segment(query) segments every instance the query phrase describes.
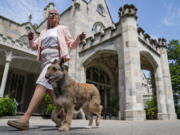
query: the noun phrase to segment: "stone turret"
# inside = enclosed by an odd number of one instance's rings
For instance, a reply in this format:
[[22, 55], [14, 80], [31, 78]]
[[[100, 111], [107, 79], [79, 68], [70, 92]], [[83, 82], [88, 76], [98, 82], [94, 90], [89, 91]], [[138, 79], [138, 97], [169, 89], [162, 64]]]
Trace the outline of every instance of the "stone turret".
[[78, 0], [74, 0], [74, 7], [77, 9], [81, 8], [80, 7], [80, 2], [82, 2]]
[[158, 38], [159, 47], [165, 47], [166, 49], [166, 39], [162, 38]]
[[137, 20], [136, 12], [137, 14], [137, 9], [134, 5], [130, 4], [131, 5], [126, 4], [121, 8], [119, 10], [119, 17], [123, 18], [126, 17], [135, 17]]
[[48, 4], [44, 9], [44, 18], [47, 18], [48, 16], [49, 10], [55, 9], [54, 8], [55, 4], [51, 2], [51, 3]]
[[31, 22], [32, 18], [32, 14], [31, 13], [28, 17], [28, 22]]
[[[124, 81], [124, 89], [121, 85], [119, 89], [120, 91], [120, 99], [125, 103], [121, 103], [121, 100], [120, 103], [120, 111], [121, 119], [132, 120], [145, 120], [145, 115], [144, 108], [143, 97], [140, 91], [142, 90], [141, 77], [140, 56], [138, 35], [137, 20], [136, 12], [137, 14], [137, 8], [133, 5], [127, 5], [127, 4], [120, 8], [119, 11], [120, 23], [122, 31], [122, 49], [121, 56], [118, 56], [124, 58], [121, 60], [119, 60], [119, 67], [122, 67], [122, 69], [119, 69], [119, 76], [124, 76], [124, 80], [120, 80], [119, 79], [119, 83], [123, 84], [123, 82], [121, 81]], [[124, 70], [124, 73], [120, 73]]]

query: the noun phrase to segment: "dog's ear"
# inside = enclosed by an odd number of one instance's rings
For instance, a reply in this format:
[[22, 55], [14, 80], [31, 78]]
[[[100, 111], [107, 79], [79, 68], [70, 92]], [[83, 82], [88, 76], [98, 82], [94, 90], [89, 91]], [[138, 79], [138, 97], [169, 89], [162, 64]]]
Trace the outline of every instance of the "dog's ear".
[[59, 64], [63, 72], [64, 71], [68, 71], [68, 66], [63, 63], [65, 63], [63, 59], [62, 59], [60, 63]]
[[65, 65], [64, 64], [64, 59], [62, 58], [59, 64], [61, 66]]
[[64, 58], [63, 60], [62, 58], [59, 64], [63, 72], [65, 69], [64, 62]]
[[56, 59], [51, 63], [54, 64], [58, 63], [58, 60]]

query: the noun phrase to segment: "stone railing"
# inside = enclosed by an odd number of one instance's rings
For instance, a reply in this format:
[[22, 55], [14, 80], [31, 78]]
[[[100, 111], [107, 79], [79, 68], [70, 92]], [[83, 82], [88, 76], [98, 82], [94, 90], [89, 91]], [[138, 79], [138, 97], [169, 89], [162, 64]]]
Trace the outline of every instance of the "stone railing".
[[27, 43], [23, 42], [22, 42], [19, 40], [13, 40], [11, 37], [5, 36], [1, 34], [0, 35], [0, 46], [3, 46], [18, 50], [18, 51], [22, 51], [28, 53], [32, 55], [37, 55], [37, 51], [32, 50]]
[[95, 33], [94, 35], [87, 38], [86, 39], [80, 46], [79, 48], [81, 49], [78, 51], [83, 51], [87, 50], [92, 47], [94, 47], [114, 37], [120, 34], [120, 31], [116, 30], [118, 29], [114, 27], [108, 27], [103, 30], [103, 31]]

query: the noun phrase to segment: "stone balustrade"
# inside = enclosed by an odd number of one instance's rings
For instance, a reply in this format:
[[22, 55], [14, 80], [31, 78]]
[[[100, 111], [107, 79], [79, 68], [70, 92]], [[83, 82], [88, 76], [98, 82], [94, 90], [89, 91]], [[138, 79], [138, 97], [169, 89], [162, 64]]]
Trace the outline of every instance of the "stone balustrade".
[[21, 51], [28, 53], [32, 55], [36, 55], [35, 56], [37, 55], [37, 51], [32, 50], [27, 43], [23, 42], [22, 42], [19, 40], [13, 40], [11, 37], [5, 36], [1, 34], [0, 35], [0, 45], [3, 46], [7, 47]]

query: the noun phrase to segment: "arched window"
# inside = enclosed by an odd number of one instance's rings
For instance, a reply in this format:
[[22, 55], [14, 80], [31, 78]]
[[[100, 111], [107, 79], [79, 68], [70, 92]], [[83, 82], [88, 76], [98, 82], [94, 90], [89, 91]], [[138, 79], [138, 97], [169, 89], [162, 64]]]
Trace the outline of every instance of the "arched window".
[[21, 43], [22, 43], [28, 46], [28, 42], [29, 44], [28, 40], [27, 35], [22, 35], [19, 39]]
[[30, 32], [31, 30], [32, 29], [28, 26], [25, 27], [25, 28], [27, 32]]
[[98, 22], [96, 22], [93, 26], [92, 31], [96, 32], [94, 33], [101, 32], [102, 32], [105, 27], [103, 24], [104, 23]]
[[98, 4], [97, 9], [97, 11], [100, 15], [105, 16], [105, 12], [104, 7], [100, 4]]

